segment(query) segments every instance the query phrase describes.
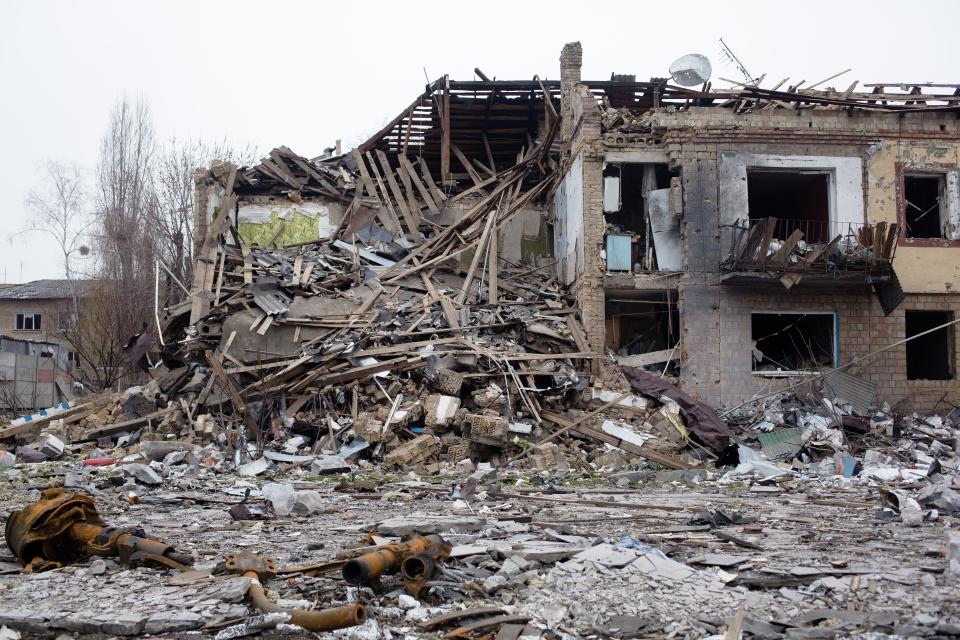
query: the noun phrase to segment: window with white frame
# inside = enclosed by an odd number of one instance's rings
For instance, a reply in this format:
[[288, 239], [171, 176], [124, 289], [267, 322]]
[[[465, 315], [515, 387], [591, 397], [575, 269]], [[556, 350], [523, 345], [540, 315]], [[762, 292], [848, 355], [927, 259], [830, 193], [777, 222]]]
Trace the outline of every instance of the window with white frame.
[[15, 330], [20, 331], [41, 331], [41, 314], [37, 313], [15, 313]]

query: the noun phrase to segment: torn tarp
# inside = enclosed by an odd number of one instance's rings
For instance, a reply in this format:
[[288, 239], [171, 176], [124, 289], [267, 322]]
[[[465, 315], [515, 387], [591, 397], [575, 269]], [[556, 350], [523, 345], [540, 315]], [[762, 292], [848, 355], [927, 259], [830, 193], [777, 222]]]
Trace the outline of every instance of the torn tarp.
[[657, 398], [666, 396], [678, 404], [685, 419], [688, 429], [717, 454], [728, 446], [732, 432], [711, 407], [694, 399], [674, 385], [665, 380], [637, 368], [622, 366], [622, 370], [626, 376], [633, 390]]

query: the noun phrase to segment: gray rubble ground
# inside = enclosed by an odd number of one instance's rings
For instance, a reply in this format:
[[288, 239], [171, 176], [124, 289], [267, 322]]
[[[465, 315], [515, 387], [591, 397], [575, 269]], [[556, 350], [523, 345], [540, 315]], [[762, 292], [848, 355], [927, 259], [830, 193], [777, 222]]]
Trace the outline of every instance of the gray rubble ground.
[[[428, 617], [467, 607], [501, 605], [511, 614], [532, 616], [523, 637], [707, 637], [723, 633], [742, 607], [744, 637], [841, 638], [872, 631], [872, 637], [942, 637], [960, 634], [960, 596], [945, 574], [945, 529], [957, 524], [948, 516], [910, 528], [896, 518], [880, 518], [876, 489], [865, 485], [835, 487], [817, 482], [785, 480], [778, 493], [757, 493], [744, 484], [654, 482], [617, 488], [617, 479], [590, 477], [559, 484], [549, 499], [613, 501], [623, 506], [554, 503], [533, 498], [550, 488], [529, 473], [516, 478], [500, 477], [499, 487], [526, 498], [494, 497], [491, 485], [482, 487], [470, 502], [449, 497], [438, 484], [395, 480], [375, 494], [337, 492], [329, 478], [293, 481], [298, 489], [314, 489], [323, 497], [323, 508], [315, 514], [233, 522], [227, 510], [250, 488], [254, 497], [264, 480], [222, 475], [203, 480], [169, 479], [160, 487], [137, 486], [139, 505], [126, 500], [131, 485], [95, 490], [101, 515], [112, 526], [142, 525], [148, 533], [196, 556], [196, 569], [213, 568], [228, 552], [247, 551], [277, 557], [280, 566], [327, 561], [385, 521], [380, 532], [437, 531], [469, 556], [446, 563], [450, 571], [420, 604], [403, 595], [397, 578], [385, 578], [383, 593], [347, 587], [338, 576], [275, 578], [267, 584], [273, 596], [293, 606], [326, 608], [361, 599], [369, 603], [373, 621], [335, 635], [359, 639], [441, 637], [449, 628], [428, 633], [417, 625]], [[0, 576], [0, 624], [19, 630], [25, 637], [151, 635], [167, 637], [210, 637], [257, 614], [244, 600], [246, 578], [197, 576], [150, 568], [129, 569], [110, 559], [92, 559], [43, 574], [19, 574], [10, 556]], [[21, 466], [22, 476], [0, 486], [2, 517], [39, 497], [39, 488], [57, 484], [62, 476], [50, 465]], [[750, 550], [719, 539], [707, 530], [655, 532], [680, 527], [706, 508], [738, 515], [750, 523], [719, 528], [762, 548]], [[737, 584], [747, 577], [793, 579], [796, 585], [759, 589]], [[317, 635], [281, 625], [262, 634], [289, 637]], [[628, 534], [635, 548], [617, 545]], [[247, 500], [252, 507], [266, 504], [255, 497]], [[466, 579], [474, 588], [457, 587]]]

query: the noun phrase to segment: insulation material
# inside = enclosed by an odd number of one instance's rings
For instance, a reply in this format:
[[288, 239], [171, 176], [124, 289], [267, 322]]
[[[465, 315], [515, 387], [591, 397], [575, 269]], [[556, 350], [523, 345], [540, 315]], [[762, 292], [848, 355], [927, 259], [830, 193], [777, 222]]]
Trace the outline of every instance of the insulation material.
[[324, 203], [312, 201], [303, 203], [283, 202], [267, 204], [243, 204], [238, 211], [239, 231], [242, 238], [247, 242], [265, 245], [273, 238], [282, 223], [283, 229], [278, 239], [278, 244], [290, 244], [330, 237], [336, 229], [337, 225], [332, 216], [330, 206]]
[[577, 156], [572, 162], [569, 170], [560, 185], [555, 195], [556, 218], [555, 229], [555, 254], [558, 260], [558, 272], [563, 283], [567, 285], [572, 283], [583, 273], [584, 263], [583, 188], [583, 169], [582, 156]]

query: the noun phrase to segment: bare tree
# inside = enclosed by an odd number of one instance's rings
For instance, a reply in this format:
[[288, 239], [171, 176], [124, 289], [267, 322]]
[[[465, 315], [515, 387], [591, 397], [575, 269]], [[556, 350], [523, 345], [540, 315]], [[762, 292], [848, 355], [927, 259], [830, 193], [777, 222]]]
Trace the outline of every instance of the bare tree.
[[85, 288], [80, 321], [67, 326], [63, 335], [73, 346], [84, 365], [83, 370], [91, 386], [102, 389], [114, 384], [126, 374], [122, 348], [129, 337], [142, 331], [142, 327], [153, 317], [153, 264], [156, 253], [155, 237], [149, 225], [155, 200], [153, 196], [153, 166], [156, 147], [149, 105], [143, 100], [132, 102], [124, 96], [115, 104], [107, 130], [102, 140], [96, 175], [94, 245], [97, 266], [95, 277]]
[[[195, 205], [195, 169], [207, 166], [214, 160], [230, 161], [241, 166], [254, 163], [257, 157], [256, 150], [251, 146], [235, 147], [225, 142], [211, 143], [200, 140], [182, 140], [172, 139], [160, 147], [156, 155], [153, 170], [153, 206], [149, 208], [150, 215], [149, 224], [155, 238], [157, 254], [176, 279], [187, 285], [192, 280], [194, 211]], [[181, 297], [170, 277], [164, 273], [164, 306], [171, 304]]]
[[97, 172], [98, 257], [102, 276], [118, 280], [126, 286], [134, 285], [149, 273], [153, 255], [153, 237], [147, 230], [146, 223], [152, 203], [152, 165], [155, 149], [153, 126], [148, 104], [142, 99], [133, 104], [126, 96], [115, 104], [107, 132], [102, 140]]
[[42, 184], [29, 193], [25, 203], [30, 215], [27, 226], [21, 233], [42, 233], [54, 239], [62, 255], [65, 278], [72, 280], [74, 276], [72, 261], [75, 255], [87, 255], [90, 249], [84, 242], [84, 235], [93, 220], [85, 211], [86, 199], [82, 170], [75, 164], [51, 161], [44, 164]]

